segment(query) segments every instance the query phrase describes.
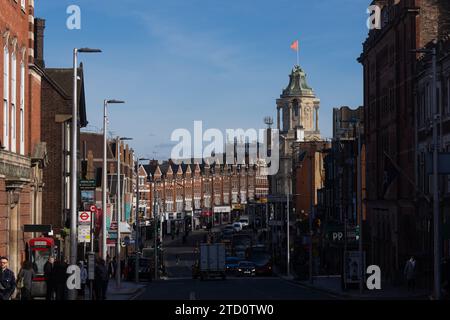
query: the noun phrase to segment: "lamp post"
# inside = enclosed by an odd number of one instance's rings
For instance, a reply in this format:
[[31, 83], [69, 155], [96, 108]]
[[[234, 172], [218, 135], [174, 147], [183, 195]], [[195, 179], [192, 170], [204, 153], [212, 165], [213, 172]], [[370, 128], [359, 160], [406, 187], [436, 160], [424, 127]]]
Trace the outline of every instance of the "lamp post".
[[103, 128], [103, 156], [102, 185], [102, 208], [103, 212], [102, 225], [102, 246], [101, 244], [102, 252], [102, 257], [106, 262], [107, 256], [107, 236], [106, 223], [107, 203], [106, 199], [107, 199], [106, 187], [107, 183], [107, 134], [106, 136], [107, 128], [107, 108], [108, 104], [122, 104], [126, 102], [118, 100], [112, 100], [104, 100], [104, 105]]
[[137, 175], [136, 184], [136, 200], [135, 221], [135, 257], [136, 255], [135, 262], [135, 282], [138, 283], [139, 281], [139, 250], [140, 232], [139, 211], [139, 207], [140, 197], [139, 190], [140, 178], [139, 173], [140, 165], [140, 161], [148, 161], [151, 159], [143, 158], [138, 158], [137, 161], [137, 166], [136, 177]]
[[[156, 180], [154, 180], [153, 183], [153, 193], [154, 197], [153, 206], [153, 211], [154, 231], [154, 264], [155, 280], [157, 280], [158, 276], [158, 256], [157, 237], [158, 239], [157, 232], [157, 225], [159, 222], [159, 207], [158, 209], [157, 204], [158, 198], [157, 200], [156, 185]], [[161, 236], [160, 242], [162, 243], [162, 238]]]
[[[77, 219], [77, 202], [78, 204], [77, 194], [78, 190], [77, 185], [77, 178], [78, 174], [77, 167], [77, 152], [78, 130], [78, 57], [78, 53], [98, 53], [102, 51], [98, 49], [82, 48], [79, 49], [75, 48], [73, 50], [73, 95], [72, 118], [72, 141], [70, 146], [71, 152], [71, 212], [70, 235], [70, 265], [76, 265], [77, 261]], [[68, 296], [69, 300], [76, 300], [76, 289], [71, 289]]]
[[127, 140], [133, 140], [131, 138], [121, 137], [117, 137], [116, 140], [117, 162], [117, 224], [118, 226], [117, 231], [116, 254], [116, 282], [117, 288], [120, 288], [121, 282], [121, 262], [120, 258], [121, 254], [121, 245], [120, 241], [121, 237], [120, 229], [120, 225], [122, 218], [122, 214], [121, 209], [122, 205], [121, 200], [121, 184], [120, 180], [121, 174], [121, 168], [120, 159], [121, 155], [120, 148], [120, 142]]

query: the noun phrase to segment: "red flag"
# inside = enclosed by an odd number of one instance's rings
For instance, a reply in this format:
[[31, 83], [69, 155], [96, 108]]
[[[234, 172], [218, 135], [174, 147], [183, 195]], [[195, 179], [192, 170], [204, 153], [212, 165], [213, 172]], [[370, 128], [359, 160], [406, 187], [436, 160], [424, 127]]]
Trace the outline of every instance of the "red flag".
[[297, 51], [298, 53], [299, 48], [299, 44], [298, 40], [295, 40], [291, 45], [290, 47], [291, 49]]

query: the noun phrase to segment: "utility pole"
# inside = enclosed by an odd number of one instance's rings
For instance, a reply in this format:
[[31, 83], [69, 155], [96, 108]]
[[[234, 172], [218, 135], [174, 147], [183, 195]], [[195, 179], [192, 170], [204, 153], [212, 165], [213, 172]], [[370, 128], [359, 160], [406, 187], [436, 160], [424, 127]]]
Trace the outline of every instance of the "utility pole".
[[137, 160], [136, 181], [136, 195], [135, 228], [135, 282], [139, 284], [139, 235], [140, 229], [139, 212], [140, 196], [139, 192], [140, 176], [139, 178], [140, 160], [138, 156]]
[[121, 236], [120, 233], [121, 211], [121, 195], [120, 172], [120, 142], [121, 142], [118, 136], [116, 141], [117, 163], [117, 231], [116, 254], [116, 284], [118, 288], [120, 288], [121, 282], [121, 259], [120, 240]]
[[439, 200], [438, 179], [438, 151], [439, 146], [438, 139], [438, 127], [439, 109], [437, 103], [437, 98], [436, 94], [437, 88], [437, 68], [436, 64], [437, 54], [436, 47], [435, 45], [431, 51], [432, 57], [432, 74], [433, 80], [432, 91], [433, 113], [433, 201], [434, 247], [434, 278], [435, 296], [436, 300], [441, 300], [441, 273], [440, 226]]
[[155, 280], [157, 280], [158, 276], [158, 261], [157, 250], [158, 252], [157, 243], [157, 237], [158, 239], [157, 230], [157, 225], [159, 221], [157, 221], [157, 216], [159, 220], [159, 212], [157, 212], [157, 198], [156, 187], [156, 183], [154, 180], [153, 185], [154, 205], [153, 205], [154, 235], [154, 262], [155, 276]]
[[290, 277], [290, 229], [289, 231], [290, 227], [289, 225], [290, 221], [289, 212], [290, 214], [290, 201], [289, 192], [288, 192], [286, 197], [287, 203], [287, 218], [286, 216], [287, 224], [287, 277]]
[[121, 285], [121, 272], [122, 274], [121, 265], [121, 239], [120, 226], [122, 219], [122, 204], [121, 189], [122, 191], [121, 182], [121, 160], [120, 162], [121, 152], [120, 148], [121, 146], [121, 141], [128, 140], [133, 140], [130, 138], [122, 137], [117, 137], [116, 147], [117, 155], [117, 227], [118, 225], [117, 232], [116, 255], [117, 266], [116, 269], [116, 284], [119, 289]]
[[[73, 96], [71, 129], [70, 158], [71, 162], [70, 171], [71, 183], [70, 190], [71, 194], [70, 203], [71, 212], [70, 227], [70, 265], [74, 266], [77, 265], [77, 251], [78, 247], [77, 230], [78, 189], [78, 171], [77, 164], [78, 156], [77, 158], [78, 150], [78, 130], [79, 126], [78, 121], [78, 53], [97, 53], [102, 51], [98, 49], [82, 48], [79, 49], [75, 48], [73, 50]], [[68, 296], [69, 300], [76, 300], [77, 292], [75, 289], [69, 289]]]
[[361, 148], [361, 132], [360, 124], [356, 122], [355, 127], [356, 125], [358, 144], [358, 157], [357, 162], [358, 160], [357, 169], [357, 208], [359, 203], [359, 252], [360, 256], [359, 271], [359, 280], [360, 278], [359, 285], [360, 293], [363, 294], [364, 282], [364, 267], [363, 238], [363, 214], [362, 191], [362, 167], [361, 163], [362, 159]]
[[107, 170], [108, 172], [107, 163], [107, 127], [108, 123], [107, 112], [107, 108], [108, 104], [123, 104], [125, 101], [115, 100], [109, 100], [105, 99], [104, 102], [103, 127], [103, 158], [102, 181], [102, 210], [103, 214], [102, 221], [102, 243], [101, 247], [102, 252], [101, 256], [106, 262], [107, 256], [107, 233], [106, 226], [107, 204], [107, 194], [106, 190], [107, 186]]
[[310, 185], [311, 189], [310, 196], [310, 212], [308, 220], [309, 220], [310, 241], [309, 242], [309, 268], [310, 284], [313, 284], [313, 260], [312, 262], [313, 256], [312, 252], [313, 246], [312, 242], [313, 238], [313, 212], [314, 208], [313, 203], [314, 192], [313, 179], [313, 152], [312, 147], [311, 145], [310, 154]]

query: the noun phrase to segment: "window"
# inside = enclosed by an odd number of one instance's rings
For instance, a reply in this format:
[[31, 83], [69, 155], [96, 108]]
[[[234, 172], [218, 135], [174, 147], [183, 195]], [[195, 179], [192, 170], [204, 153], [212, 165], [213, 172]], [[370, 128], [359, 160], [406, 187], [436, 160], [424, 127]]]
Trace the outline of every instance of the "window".
[[16, 152], [16, 112], [17, 90], [17, 80], [16, 82], [17, 74], [17, 64], [16, 55], [15, 51], [12, 55], [11, 60], [11, 122], [10, 126], [11, 134], [10, 133], [11, 139], [11, 150], [12, 152]]
[[447, 79], [447, 112], [450, 116], [450, 75]]
[[9, 51], [7, 45], [5, 45], [4, 50], [4, 69], [3, 67], [4, 73], [4, 88], [3, 93], [4, 91], [3, 104], [3, 140], [2, 142], [5, 149], [9, 151], [9, 137], [8, 133], [9, 129]]
[[26, 4], [26, 0], [21, 0], [21, 6], [22, 10], [26, 11], [25, 10]]
[[25, 154], [25, 146], [24, 142], [25, 132], [24, 113], [25, 105], [25, 67], [23, 62], [21, 63], [20, 88], [20, 135], [19, 140], [20, 138], [20, 154], [23, 155]]

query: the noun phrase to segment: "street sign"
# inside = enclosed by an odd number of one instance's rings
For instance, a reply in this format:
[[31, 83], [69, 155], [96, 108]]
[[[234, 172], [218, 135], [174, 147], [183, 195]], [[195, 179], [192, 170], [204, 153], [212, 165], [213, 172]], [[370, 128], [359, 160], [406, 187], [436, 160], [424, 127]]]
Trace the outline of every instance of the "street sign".
[[78, 242], [81, 243], [89, 243], [91, 238], [90, 235], [90, 226], [88, 225], [79, 225], [78, 228]]
[[97, 211], [97, 207], [95, 205], [91, 205], [90, 207], [90, 211], [92, 212], [96, 212]]
[[27, 225], [27, 224], [23, 226], [23, 232], [31, 232], [44, 233], [48, 233], [52, 231], [52, 225], [45, 225], [31, 224]]
[[[344, 274], [344, 281], [347, 283], [359, 283], [360, 279], [364, 274], [359, 274], [360, 266], [360, 251], [346, 251], [344, 254], [345, 263]], [[365, 265], [365, 252], [363, 252], [362, 259], [363, 265], [361, 270], [366, 270]]]
[[83, 211], [78, 213], [78, 223], [81, 224], [90, 224], [91, 222], [91, 212], [87, 211]]
[[96, 181], [95, 179], [92, 179], [88, 180], [80, 180], [79, 183], [80, 190], [95, 190], [96, 188]]
[[229, 206], [215, 206], [213, 210], [214, 210], [214, 213], [229, 213], [231, 211], [231, 207]]

